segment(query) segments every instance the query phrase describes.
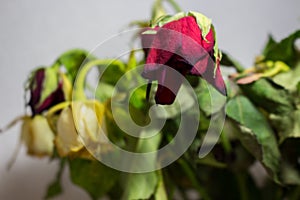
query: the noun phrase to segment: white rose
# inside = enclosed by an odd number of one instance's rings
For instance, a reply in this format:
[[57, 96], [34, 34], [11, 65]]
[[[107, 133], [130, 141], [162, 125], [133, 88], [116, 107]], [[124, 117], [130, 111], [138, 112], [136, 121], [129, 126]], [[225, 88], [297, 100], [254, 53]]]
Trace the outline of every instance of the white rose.
[[33, 117], [35, 118], [28, 117], [24, 118], [22, 126], [21, 140], [25, 143], [28, 149], [28, 153], [33, 155], [40, 156], [51, 155], [53, 154], [54, 140], [54, 134], [49, 125], [46, 118], [40, 115], [37, 115]]
[[71, 106], [64, 108], [59, 117], [57, 123], [57, 135], [55, 139], [55, 143], [60, 156], [66, 156], [72, 153], [73, 154], [75, 153], [82, 154], [82, 150], [84, 149], [84, 145], [94, 144], [98, 144], [102, 131], [101, 127], [103, 123], [104, 111], [104, 105], [96, 101], [88, 101], [84, 102], [73, 102]]

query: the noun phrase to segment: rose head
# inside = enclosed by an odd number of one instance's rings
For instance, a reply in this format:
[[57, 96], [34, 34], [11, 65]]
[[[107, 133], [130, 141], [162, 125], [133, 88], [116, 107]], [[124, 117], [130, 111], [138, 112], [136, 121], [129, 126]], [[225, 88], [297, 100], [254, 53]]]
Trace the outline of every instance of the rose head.
[[[142, 43], [146, 56], [146, 64], [142, 76], [150, 81], [157, 80], [158, 82], [158, 87], [155, 98], [157, 104], [172, 104], [183, 81], [184, 76], [189, 75], [193, 75], [200, 76], [213, 86], [224, 95], [226, 95], [226, 88], [220, 70], [219, 63], [221, 55], [218, 49], [215, 34], [215, 32], [210, 20], [201, 14], [193, 12], [187, 13], [180, 13], [172, 17], [167, 16], [161, 19], [155, 24], [153, 28], [148, 30], [142, 34]], [[179, 73], [171, 72], [175, 70]]]
[[53, 153], [54, 145], [53, 141], [55, 136], [54, 132], [51, 129], [45, 117], [41, 115], [36, 115], [32, 118], [33, 117], [28, 117], [24, 118], [22, 126], [22, 131], [21, 138], [22, 142], [24, 142], [27, 147], [27, 150], [28, 154], [34, 155], [39, 157], [47, 155], [51, 156]]
[[69, 81], [66, 76], [55, 69], [51, 68], [40, 68], [32, 73], [32, 77], [29, 79], [29, 83], [30, 99], [28, 104], [31, 108], [33, 115], [41, 113], [45, 110], [49, 109], [52, 106], [68, 99], [71, 91], [67, 91], [66, 88], [70, 88], [71, 83]]
[[[91, 100], [86, 101], [79, 101], [73, 102], [71, 106], [65, 107], [60, 114], [57, 120], [56, 129], [57, 131], [54, 142], [56, 146], [57, 150], [59, 156], [64, 157], [70, 155], [77, 155], [78, 157], [91, 158], [91, 154], [86, 150], [86, 145], [90, 145], [89, 150], [95, 153], [100, 151], [104, 153], [104, 149], [108, 149], [109, 143], [101, 137], [102, 131], [105, 127], [105, 105], [97, 101]], [[98, 149], [91, 144], [98, 144], [101, 143], [102, 149]]]

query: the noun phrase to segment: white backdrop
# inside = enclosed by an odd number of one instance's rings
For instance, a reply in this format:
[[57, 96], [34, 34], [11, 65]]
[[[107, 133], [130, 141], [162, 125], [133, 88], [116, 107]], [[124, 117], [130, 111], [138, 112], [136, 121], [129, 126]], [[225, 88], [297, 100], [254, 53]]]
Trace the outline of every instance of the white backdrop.
[[[23, 92], [23, 84], [29, 72], [34, 68], [40, 65], [50, 65], [57, 57], [61, 53], [71, 48], [80, 47], [89, 50], [95, 47], [98, 43], [123, 30], [130, 21], [140, 19], [148, 19], [150, 15], [150, 7], [153, 1], [130, 0], [124, 1], [112, 0], [108, 1], [90, 0], [85, 1], [73, 0], [54, 0], [50, 1], [30, 0], [23, 1], [19, 0], [0, 0], [0, 92], [1, 96], [0, 113], [0, 128], [6, 124], [15, 117], [22, 114], [24, 109]], [[224, 1], [202, 0], [178, 1], [178, 2], [185, 11], [192, 10], [204, 13], [212, 19], [217, 31], [220, 48], [226, 50], [246, 66], [251, 65], [255, 55], [259, 54], [269, 33], [273, 34], [276, 39], [281, 39], [300, 27], [300, 0], [250, 0], [246, 1], [228, 0]], [[5, 170], [20, 136], [20, 125], [12, 129], [0, 135], [0, 200], [9, 200], [27, 199], [34, 200], [43, 199], [47, 184], [53, 180], [57, 167], [57, 163], [51, 163], [46, 159], [38, 159], [27, 156], [23, 146], [15, 164], [10, 171]], [[65, 171], [63, 185], [65, 190], [64, 194], [55, 199], [89, 199], [88, 195], [82, 190], [71, 184], [68, 179], [68, 172]], [[108, 54], [114, 56], [114, 49], [107, 49]]]

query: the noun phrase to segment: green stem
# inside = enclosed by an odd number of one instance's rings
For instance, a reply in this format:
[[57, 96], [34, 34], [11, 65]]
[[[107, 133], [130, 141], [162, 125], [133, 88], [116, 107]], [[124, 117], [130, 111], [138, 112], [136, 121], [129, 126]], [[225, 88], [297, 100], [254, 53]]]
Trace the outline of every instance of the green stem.
[[155, 199], [163, 200], [167, 200], [168, 199], [167, 194], [164, 183], [163, 177], [162, 170], [158, 170], [157, 172], [158, 180], [157, 188], [155, 194]]
[[74, 84], [73, 96], [73, 100], [86, 100], [86, 96], [84, 91], [85, 87], [85, 80], [88, 73], [91, 68], [98, 65], [102, 65], [107, 66], [113, 63], [115, 63], [118, 65], [123, 65], [123, 63], [121, 61], [112, 59], [107, 59], [103, 60], [93, 60], [87, 63], [82, 67], [78, 73], [77, 77]]
[[195, 174], [196, 174], [191, 168], [187, 162], [183, 159], [182, 158], [178, 160], [182, 168], [194, 186], [198, 191], [199, 192], [202, 199], [209, 200], [211, 199], [208, 194], [203, 187], [199, 184]]
[[229, 60], [231, 66], [235, 68], [238, 73], [243, 73], [245, 70], [245, 68], [236, 60], [235, 59], [228, 55], [226, 55], [228, 60]]
[[291, 196], [290, 194], [290, 199], [293, 200], [298, 200], [300, 197], [300, 186], [297, 186], [292, 192]]
[[167, 0], [169, 4], [173, 7], [176, 12], [182, 12], [182, 10], [178, 4], [173, 0]]
[[221, 142], [224, 149], [226, 153], [230, 153], [232, 149], [230, 141], [225, 132], [222, 132], [221, 135]]
[[245, 174], [244, 174], [237, 172], [236, 174], [236, 178], [237, 180], [240, 193], [240, 199], [243, 200], [248, 200], [249, 198], [248, 192], [247, 190], [247, 186], [245, 184]]

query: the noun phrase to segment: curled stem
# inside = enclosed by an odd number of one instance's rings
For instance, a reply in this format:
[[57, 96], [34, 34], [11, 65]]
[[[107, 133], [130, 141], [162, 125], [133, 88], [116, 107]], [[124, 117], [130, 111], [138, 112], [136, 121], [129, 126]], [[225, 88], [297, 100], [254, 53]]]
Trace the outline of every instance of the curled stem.
[[93, 60], [87, 63], [82, 67], [78, 73], [77, 77], [74, 84], [73, 96], [73, 100], [86, 100], [86, 96], [84, 91], [85, 87], [85, 80], [88, 73], [94, 66], [101, 65], [108, 66], [113, 63], [119, 65], [124, 65], [121, 61], [113, 59], [106, 59], [104, 60]]
[[176, 12], [182, 12], [182, 10], [178, 4], [173, 0], [167, 0], [168, 2], [173, 8]]

